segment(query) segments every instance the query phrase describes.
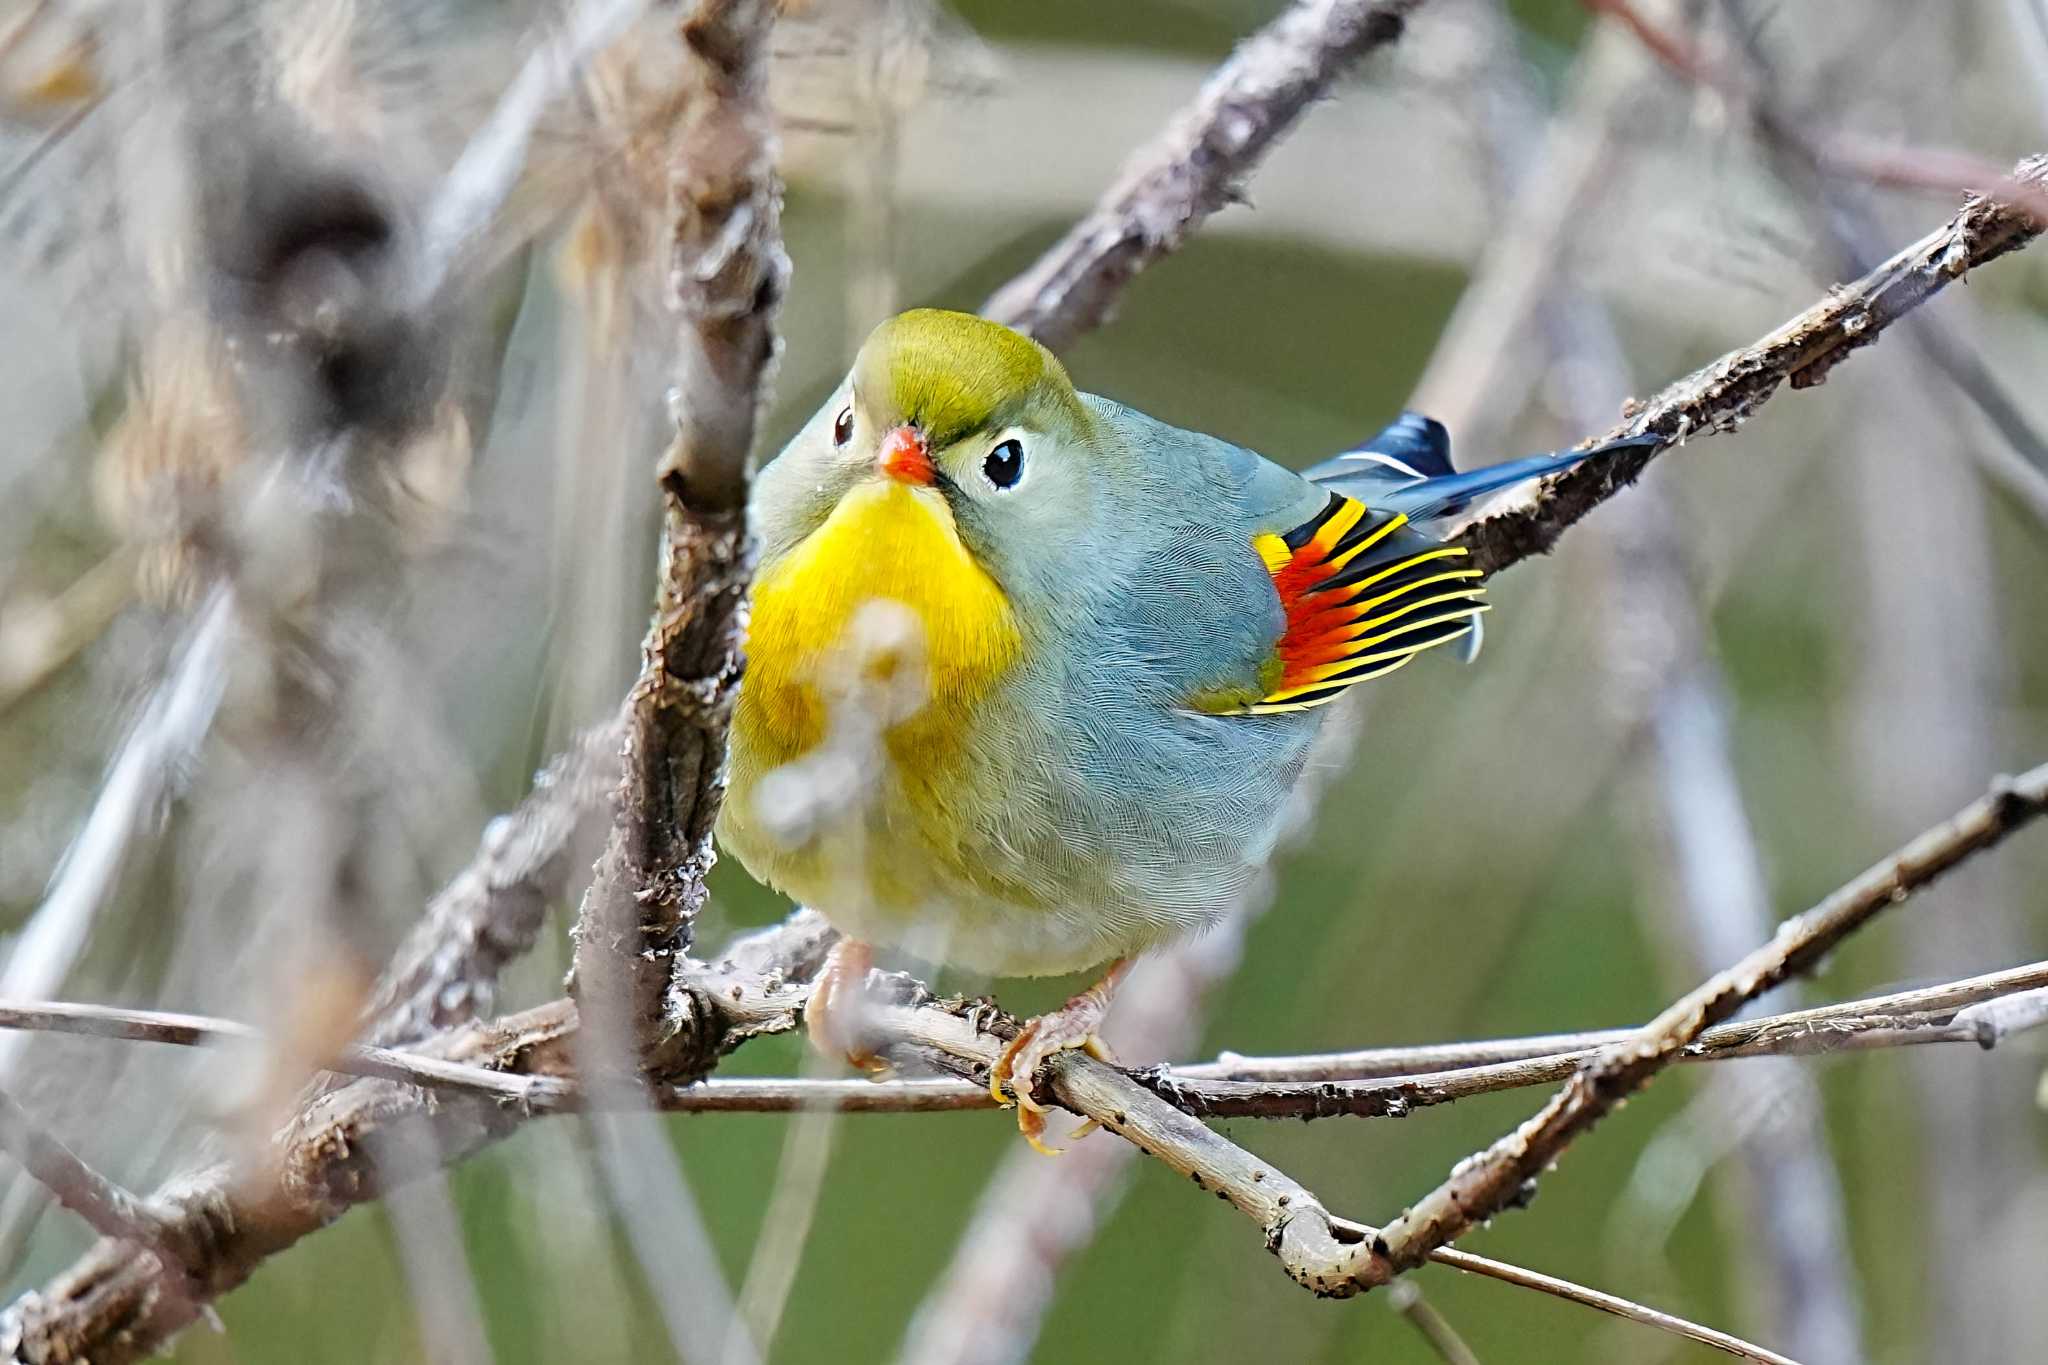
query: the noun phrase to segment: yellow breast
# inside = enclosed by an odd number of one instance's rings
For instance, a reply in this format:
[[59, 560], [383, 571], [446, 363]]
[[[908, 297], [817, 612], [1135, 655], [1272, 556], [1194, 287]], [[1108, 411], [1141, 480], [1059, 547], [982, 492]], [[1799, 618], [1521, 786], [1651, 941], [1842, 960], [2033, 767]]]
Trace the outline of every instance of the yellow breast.
[[[751, 738], [771, 762], [787, 762], [814, 747], [823, 736], [832, 669], [854, 667], [885, 683], [900, 668], [922, 675], [900, 680], [923, 694], [912, 715], [892, 727], [892, 734], [930, 731], [979, 699], [1016, 660], [1022, 643], [1007, 597], [962, 545], [942, 495], [889, 480], [875, 480], [851, 489], [824, 524], [783, 558], [763, 568], [756, 582], [747, 647], [748, 663], [742, 706]], [[908, 612], [918, 639], [901, 643], [884, 631], [857, 638], [850, 634], [861, 609], [876, 601], [897, 603]]]
[[[960, 856], [955, 840], [978, 795], [965, 741], [982, 721], [982, 702], [1019, 657], [1022, 639], [1008, 598], [961, 543], [948, 506], [936, 491], [880, 479], [851, 489], [822, 526], [757, 576], [747, 646], [747, 670], [733, 725], [729, 797], [719, 832], [755, 876], [826, 907], [855, 898], [878, 910], [920, 902], [933, 894], [927, 879]], [[863, 795], [864, 826], [889, 830], [883, 841], [849, 830], [821, 830], [803, 846], [787, 847], [769, 835], [753, 806], [759, 778], [810, 753], [846, 720], [834, 707], [878, 707], [888, 768]]]

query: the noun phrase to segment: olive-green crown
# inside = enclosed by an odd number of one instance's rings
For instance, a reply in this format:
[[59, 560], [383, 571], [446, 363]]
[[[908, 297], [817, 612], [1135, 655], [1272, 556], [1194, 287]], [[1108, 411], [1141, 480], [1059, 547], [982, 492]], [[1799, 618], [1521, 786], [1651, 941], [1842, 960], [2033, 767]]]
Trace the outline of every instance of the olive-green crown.
[[935, 309], [913, 309], [881, 323], [864, 343], [855, 365], [855, 381], [864, 402], [877, 406], [874, 415], [884, 423], [915, 422], [937, 449], [976, 431], [1002, 427], [1050, 407], [1085, 421], [1071, 382], [1060, 362], [1039, 343], [1009, 328], [974, 315]]

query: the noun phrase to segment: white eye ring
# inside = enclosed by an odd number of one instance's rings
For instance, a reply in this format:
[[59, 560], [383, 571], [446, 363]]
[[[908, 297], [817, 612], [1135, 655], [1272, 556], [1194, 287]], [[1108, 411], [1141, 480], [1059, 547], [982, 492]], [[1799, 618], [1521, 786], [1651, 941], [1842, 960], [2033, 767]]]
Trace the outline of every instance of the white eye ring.
[[836, 448], [842, 448], [850, 442], [854, 433], [854, 412], [850, 404], [843, 408], [835, 419], [833, 431], [833, 443]]
[[1022, 480], [1026, 471], [1026, 449], [1020, 433], [1013, 430], [1003, 433], [1000, 439], [990, 447], [982, 462], [982, 474], [992, 488], [1000, 492], [1012, 491]]

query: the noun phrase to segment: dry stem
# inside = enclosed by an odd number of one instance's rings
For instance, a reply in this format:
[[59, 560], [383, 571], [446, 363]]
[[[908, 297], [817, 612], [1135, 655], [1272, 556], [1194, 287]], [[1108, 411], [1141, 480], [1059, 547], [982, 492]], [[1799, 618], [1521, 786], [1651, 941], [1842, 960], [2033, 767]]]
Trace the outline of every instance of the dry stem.
[[1155, 141], [1135, 155], [1101, 202], [1034, 265], [991, 297], [981, 309], [988, 316], [1032, 335], [1055, 349], [1108, 320], [1116, 301], [1140, 271], [1179, 248], [1210, 214], [1243, 198], [1238, 184], [1332, 82], [1368, 53], [1399, 39], [1406, 18], [1423, 0], [1307, 0], [1292, 6], [1238, 49]]
[[[1673, 384], [1646, 403], [1632, 405], [1624, 420], [1598, 440], [1652, 431], [1666, 438], [1666, 446], [1628, 449], [1584, 463], [1536, 486], [1524, 500], [1464, 527], [1454, 539], [1472, 551], [1474, 565], [1490, 573], [1547, 550], [1565, 530], [1636, 477], [1662, 451], [1703, 433], [1735, 430], [1785, 383], [1798, 390], [1822, 383], [1834, 365], [1873, 340], [1889, 325], [1968, 272], [2032, 241], [2039, 232], [2029, 215], [2000, 201], [1973, 196], [1948, 223], [1903, 250], [1855, 282], [1833, 288], [1827, 297], [1762, 339]], [[2036, 156], [2020, 162], [2011, 175], [2015, 183], [2039, 188], [2048, 181], [2048, 157]]]
[[1987, 795], [1873, 867], [1810, 910], [1781, 926], [1773, 940], [1687, 994], [1629, 1039], [1600, 1050], [1541, 1111], [1485, 1151], [1461, 1163], [1445, 1182], [1390, 1224], [1377, 1240], [1346, 1257], [1345, 1277], [1363, 1286], [1377, 1285], [1414, 1266], [1479, 1222], [1524, 1199], [1529, 1185], [1562, 1154], [1568, 1145], [1673, 1061], [1706, 1030], [1780, 982], [1810, 969], [1846, 936], [1886, 908], [1900, 902], [1972, 854], [1995, 844], [2048, 809], [2048, 764], [2017, 778], [1996, 780]]

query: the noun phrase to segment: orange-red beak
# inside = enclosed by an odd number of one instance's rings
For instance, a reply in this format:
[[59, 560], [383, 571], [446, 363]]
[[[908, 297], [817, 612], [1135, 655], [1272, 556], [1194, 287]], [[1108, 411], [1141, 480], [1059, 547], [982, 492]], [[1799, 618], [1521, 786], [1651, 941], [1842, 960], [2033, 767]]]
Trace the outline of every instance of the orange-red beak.
[[913, 427], [901, 426], [886, 434], [881, 443], [878, 458], [879, 467], [892, 478], [912, 485], [929, 486], [936, 482], [936, 470], [931, 460], [925, 438]]

